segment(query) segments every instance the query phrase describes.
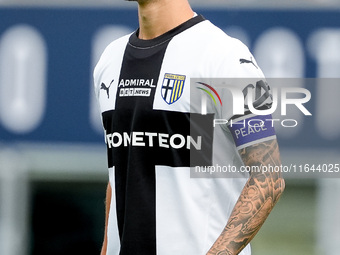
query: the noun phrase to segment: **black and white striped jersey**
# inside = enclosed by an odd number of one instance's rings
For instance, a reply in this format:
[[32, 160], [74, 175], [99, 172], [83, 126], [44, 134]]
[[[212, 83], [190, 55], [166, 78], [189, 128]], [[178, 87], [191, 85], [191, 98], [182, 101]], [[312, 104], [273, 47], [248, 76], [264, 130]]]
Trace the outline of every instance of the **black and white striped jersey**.
[[[193, 113], [190, 103], [190, 79], [204, 77], [228, 78], [247, 77], [263, 79], [263, 75], [260, 69], [252, 64], [240, 63], [240, 59], [248, 59], [252, 57], [248, 49], [239, 41], [230, 37], [203, 17], [199, 15], [153, 40], [138, 40], [138, 31], [112, 42], [104, 51], [94, 71], [95, 89], [99, 102], [105, 134], [108, 156], [109, 180], [112, 187], [112, 198], [110, 208], [108, 227], [108, 255], [127, 254], [193, 255], [206, 254], [223, 229], [247, 178], [190, 178], [190, 168], [193, 164], [190, 159], [195, 152], [204, 152], [202, 157], [198, 155], [198, 164], [209, 164], [217, 162], [239, 166], [242, 164], [231, 134], [225, 128], [213, 128], [207, 124], [212, 123], [213, 114], [202, 115], [198, 113]], [[198, 129], [192, 130], [190, 122], [193, 118], [197, 120]], [[241, 254], [251, 254], [249, 245]], [[224, 102], [224, 108], [231, 107], [231, 102]]]

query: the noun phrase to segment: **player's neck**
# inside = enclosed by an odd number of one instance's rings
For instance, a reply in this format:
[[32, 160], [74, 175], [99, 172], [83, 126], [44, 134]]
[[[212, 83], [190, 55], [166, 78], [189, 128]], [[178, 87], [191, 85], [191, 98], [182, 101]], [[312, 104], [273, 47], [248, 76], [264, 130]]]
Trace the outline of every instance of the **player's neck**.
[[186, 0], [157, 0], [153, 1], [140, 1], [138, 9], [140, 30], [139, 33], [139, 38], [145, 40], [152, 39], [161, 35], [183, 23], [193, 17], [193, 12], [189, 4]]

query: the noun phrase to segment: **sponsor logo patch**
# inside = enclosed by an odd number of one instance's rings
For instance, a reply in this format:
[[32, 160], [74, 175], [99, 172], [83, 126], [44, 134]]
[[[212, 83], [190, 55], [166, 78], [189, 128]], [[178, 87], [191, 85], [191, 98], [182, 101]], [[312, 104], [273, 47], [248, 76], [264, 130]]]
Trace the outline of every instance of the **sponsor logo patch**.
[[124, 89], [120, 89], [119, 94], [120, 97], [133, 96], [142, 96], [149, 97], [151, 93], [151, 89], [149, 88], [122, 88]]
[[150, 97], [151, 93], [151, 90], [156, 87], [156, 84], [154, 84], [154, 79], [121, 79], [118, 85], [119, 93], [119, 97]]

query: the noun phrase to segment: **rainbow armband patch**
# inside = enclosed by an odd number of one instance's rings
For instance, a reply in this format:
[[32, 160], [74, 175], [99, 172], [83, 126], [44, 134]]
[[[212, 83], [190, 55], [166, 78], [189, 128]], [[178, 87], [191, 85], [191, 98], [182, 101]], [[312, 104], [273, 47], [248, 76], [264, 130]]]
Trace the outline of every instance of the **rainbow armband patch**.
[[234, 139], [237, 149], [239, 150], [252, 145], [258, 143], [274, 139], [276, 138], [273, 120], [271, 115], [246, 115], [248, 116], [243, 116], [235, 119], [231, 119], [228, 123], [228, 127]]

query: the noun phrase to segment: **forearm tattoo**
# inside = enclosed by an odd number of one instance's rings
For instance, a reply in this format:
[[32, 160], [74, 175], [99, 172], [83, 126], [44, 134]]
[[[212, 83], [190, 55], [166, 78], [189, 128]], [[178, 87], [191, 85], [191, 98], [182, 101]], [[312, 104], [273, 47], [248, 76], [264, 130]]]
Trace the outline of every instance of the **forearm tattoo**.
[[[284, 183], [280, 172], [267, 172], [263, 173], [258, 171], [253, 171], [243, 190], [232, 212], [228, 222], [225, 228], [207, 255], [234, 255], [239, 253], [250, 241], [254, 237], [277, 202], [284, 188]], [[275, 139], [269, 141], [250, 146], [239, 151], [240, 154], [246, 166], [259, 166], [257, 167], [270, 165], [272, 166], [281, 164], [278, 145]]]

